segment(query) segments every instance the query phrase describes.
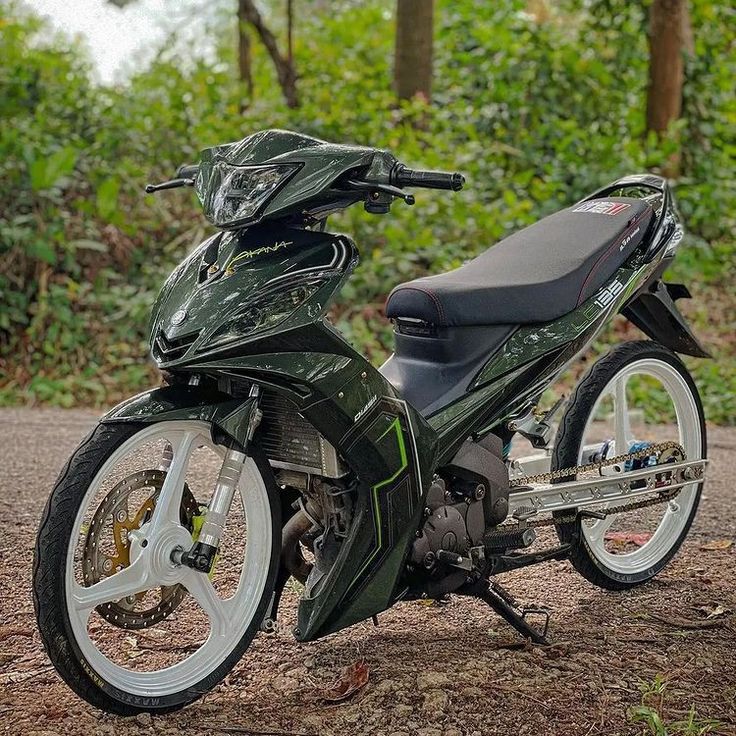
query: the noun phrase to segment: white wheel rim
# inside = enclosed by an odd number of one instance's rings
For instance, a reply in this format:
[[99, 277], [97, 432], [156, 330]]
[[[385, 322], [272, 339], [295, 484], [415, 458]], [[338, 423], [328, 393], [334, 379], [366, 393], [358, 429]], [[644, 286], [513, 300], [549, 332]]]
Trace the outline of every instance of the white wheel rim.
[[[589, 431], [601, 401], [611, 395], [614, 405], [614, 434], [615, 454], [626, 452], [634, 438], [631, 433], [629, 410], [626, 398], [626, 384], [633, 375], [644, 375], [657, 379], [668, 394], [676, 416], [678, 431], [678, 442], [683, 447], [688, 461], [702, 457], [702, 441], [700, 420], [697, 405], [688, 384], [680, 373], [668, 363], [654, 358], [647, 358], [631, 363], [615, 375], [600, 394], [588, 418], [580, 446], [579, 463], [581, 459]], [[614, 554], [605, 547], [605, 533], [617, 515], [612, 515], [591, 524], [585, 522], [581, 524], [583, 535], [592, 554], [609, 569], [621, 574], [634, 575], [648, 571], [670, 551], [685, 527], [697, 498], [698, 483], [692, 483], [682, 488], [673, 503], [668, 503], [658, 526], [648, 541], [637, 549], [626, 554]]]
[[[192, 536], [179, 522], [179, 511], [186, 472], [192, 452], [203, 445], [223, 454], [225, 449], [212, 443], [209, 425], [199, 421], [161, 422], [150, 426], [132, 436], [111, 455], [90, 484], [73, 526], [66, 562], [66, 604], [73, 635], [83, 656], [96, 673], [108, 683], [127, 693], [152, 698], [168, 696], [191, 687], [213, 672], [231, 653], [252, 621], [263, 595], [268, 576], [272, 541], [272, 519], [266, 487], [253, 458], [246, 458], [238, 488], [246, 519], [248, 533], [239, 581], [233, 597], [221, 599], [207, 576], [184, 567], [165, 565], [170, 549], [177, 545], [192, 545]], [[175, 452], [146, 534], [148, 544], [128, 567], [86, 588], [76, 581], [74, 569], [74, 556], [86, 510], [105, 478], [120, 461], [138, 448], [160, 439], [168, 441]], [[183, 584], [209, 618], [209, 636], [193, 654], [171, 666], [152, 671], [134, 671], [114, 663], [103, 654], [91, 639], [88, 629], [89, 616], [97, 605], [162, 584]]]

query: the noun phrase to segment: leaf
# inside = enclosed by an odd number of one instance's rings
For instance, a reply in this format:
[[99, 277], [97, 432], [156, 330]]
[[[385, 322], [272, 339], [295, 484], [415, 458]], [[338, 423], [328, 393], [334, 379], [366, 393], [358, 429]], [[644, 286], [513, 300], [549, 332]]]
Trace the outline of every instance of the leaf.
[[51, 265], [56, 264], [56, 253], [52, 244], [46, 241], [37, 240], [29, 244], [27, 248], [28, 255]]
[[77, 151], [69, 145], [47, 156], [33, 160], [30, 166], [31, 187], [36, 191], [47, 189], [57, 184], [60, 178], [73, 170], [77, 159]]
[[698, 607], [697, 610], [704, 614], [707, 620], [711, 620], [723, 616], [725, 616], [731, 613], [730, 609], [726, 608], [720, 604], [712, 604]]
[[100, 217], [106, 220], [112, 220], [117, 211], [118, 197], [120, 186], [120, 182], [118, 178], [110, 177], [103, 182], [97, 190], [96, 206]]
[[727, 550], [731, 548], [733, 544], [733, 540], [729, 539], [719, 539], [717, 540], [713, 540], [700, 545], [699, 549], [702, 551], [723, 551]]
[[629, 544], [632, 544], [638, 547], [642, 547], [651, 539], [652, 535], [651, 533], [638, 533], [616, 532], [607, 532], [604, 537], [605, 541], [611, 542], [618, 547], [624, 547]]
[[364, 660], [359, 660], [351, 665], [343, 669], [339, 677], [330, 687], [321, 689], [316, 689], [313, 694], [316, 699], [320, 699], [329, 702], [338, 702], [346, 700], [356, 692], [366, 685], [369, 679], [369, 670]]
[[88, 239], [76, 239], [78, 240], [69, 241], [68, 246], [72, 249], [80, 249], [91, 250], [101, 252], [108, 252], [108, 246], [104, 243]]

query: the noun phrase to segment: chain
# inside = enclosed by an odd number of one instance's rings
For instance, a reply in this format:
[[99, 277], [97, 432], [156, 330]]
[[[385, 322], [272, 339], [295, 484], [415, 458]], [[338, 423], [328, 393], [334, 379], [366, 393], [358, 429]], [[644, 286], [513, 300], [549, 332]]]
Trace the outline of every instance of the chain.
[[[680, 444], [672, 441], [668, 441], [650, 445], [640, 450], [605, 459], [598, 462], [555, 470], [547, 473], [543, 473], [512, 479], [509, 484], [511, 488], [525, 486], [529, 484], [548, 483], [552, 481], [584, 473], [602, 470], [604, 468], [625, 463], [630, 460], [644, 459], [656, 455], [658, 460], [668, 450], [678, 453], [683, 460], [685, 456], [684, 450]], [[675, 489], [671, 491], [662, 491], [654, 498], [646, 499], [630, 504], [623, 504], [602, 510], [599, 512], [605, 516], [636, 510], [668, 501], [677, 496], [681, 489]], [[569, 516], [537, 520], [529, 520], [526, 526], [535, 527], [557, 525], [575, 522], [578, 518], [577, 511]]]

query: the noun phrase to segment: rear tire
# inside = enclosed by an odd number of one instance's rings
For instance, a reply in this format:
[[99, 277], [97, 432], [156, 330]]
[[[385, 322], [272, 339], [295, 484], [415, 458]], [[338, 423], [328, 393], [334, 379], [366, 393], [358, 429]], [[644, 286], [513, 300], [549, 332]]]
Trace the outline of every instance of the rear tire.
[[263, 502], [270, 512], [272, 545], [265, 582], [254, 613], [241, 637], [231, 642], [229, 654], [209, 671], [201, 671], [201, 679], [178, 691], [150, 697], [140, 690], [127, 692], [109, 681], [91, 665], [80, 646], [79, 633], [69, 614], [68, 589], [68, 563], [70, 543], [90, 488], [102, 473], [106, 462], [124, 445], [152, 426], [141, 424], [99, 424], [78, 447], [62, 471], [45, 507], [36, 541], [33, 570], [33, 597], [37, 623], [46, 652], [58, 673], [74, 692], [94, 706], [110, 713], [129, 716], [142, 712], [164, 713], [176, 710], [196, 700], [219, 683], [239, 660], [252, 641], [263, 619], [274, 589], [280, 550], [280, 503], [270, 466], [260, 450], [253, 448], [251, 455], [267, 493], [267, 499]]
[[[695, 424], [699, 429], [700, 441], [695, 443], [701, 459], [706, 457], [706, 429], [703, 408], [696, 385], [683, 363], [672, 351], [650, 340], [620, 344], [595, 363], [577, 385], [557, 432], [550, 469], [555, 470], [576, 466], [579, 460], [589, 422], [600, 398], [618, 374], [639, 361], [661, 362], [672, 369], [682, 380], [692, 400]], [[576, 570], [585, 578], [596, 586], [611, 590], [623, 590], [649, 581], [663, 569], [677, 552], [688, 533], [697, 510], [703, 484], [701, 481], [694, 490], [688, 515], [676, 537], [668, 539], [662, 555], [644, 568], [628, 572], [622, 569], [613, 569], [587, 537], [581, 521], [555, 525], [561, 543], [573, 545], [569, 557]], [[555, 514], [557, 518], [570, 516], [568, 511]], [[572, 481], [575, 477], [561, 478], [557, 482]], [[616, 454], [622, 454], [617, 447]], [[686, 459], [695, 459], [692, 455]]]

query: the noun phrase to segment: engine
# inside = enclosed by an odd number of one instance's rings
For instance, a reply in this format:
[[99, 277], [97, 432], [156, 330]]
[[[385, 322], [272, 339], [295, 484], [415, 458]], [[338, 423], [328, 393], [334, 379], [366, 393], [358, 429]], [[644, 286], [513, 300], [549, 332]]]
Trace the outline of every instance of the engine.
[[418, 568], [433, 573], [442, 572], [445, 568], [441, 563], [454, 560], [452, 564], [459, 565], [458, 557], [472, 557], [471, 549], [483, 546], [484, 534], [504, 520], [508, 512], [508, 475], [498, 438], [491, 437], [478, 443], [467, 441], [450, 464], [436, 476], [427, 494], [425, 505], [425, 519], [420, 534], [413, 543], [411, 561]]
[[436, 478], [429, 490], [426, 501], [426, 518], [419, 537], [414, 542], [412, 552], [412, 560], [415, 565], [430, 570], [434, 568], [440, 552], [445, 551], [466, 556], [471, 548], [480, 544], [485, 530], [485, 523], [482, 500], [486, 490], [480, 485], [466, 493], [448, 489], [443, 478]]

